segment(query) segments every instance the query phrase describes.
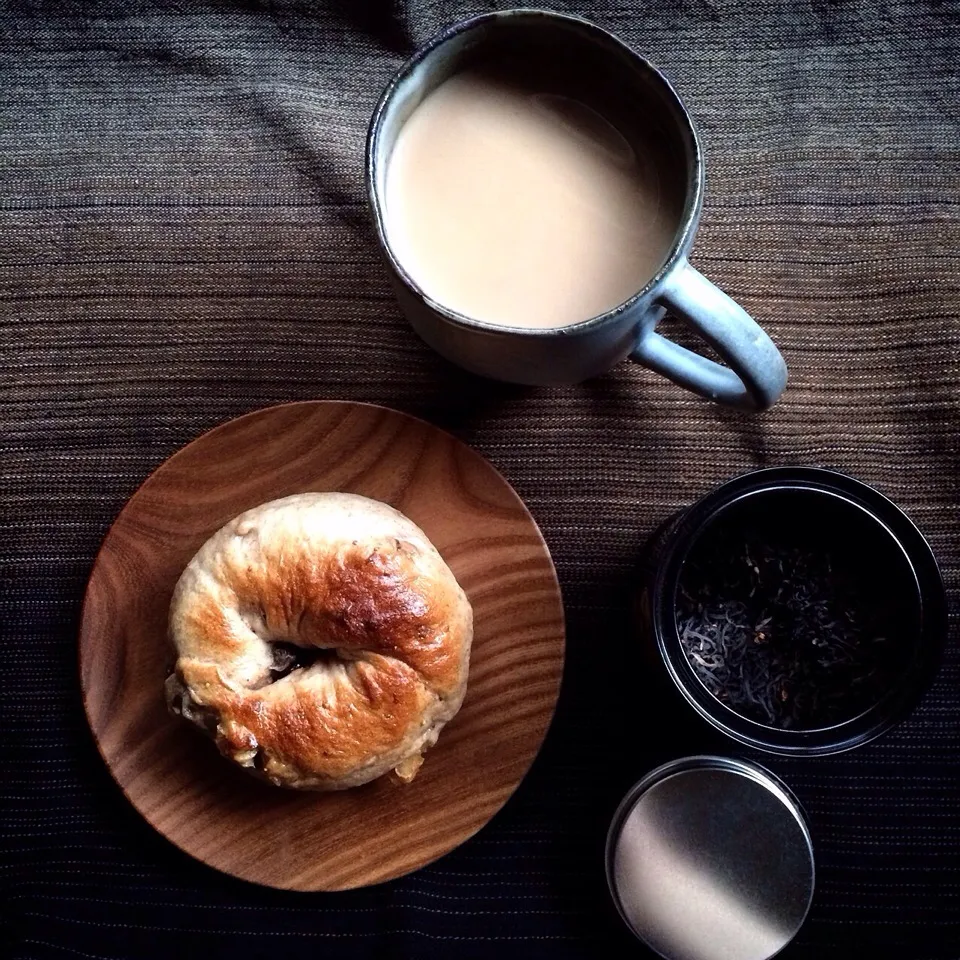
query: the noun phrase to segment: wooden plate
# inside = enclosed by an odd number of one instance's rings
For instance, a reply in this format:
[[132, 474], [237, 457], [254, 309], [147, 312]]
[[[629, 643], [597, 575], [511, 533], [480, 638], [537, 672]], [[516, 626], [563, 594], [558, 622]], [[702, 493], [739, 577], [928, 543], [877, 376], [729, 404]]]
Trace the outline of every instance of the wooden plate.
[[[518, 495], [484, 458], [445, 432], [405, 414], [370, 405], [325, 401], [272, 407], [231, 421], [198, 438], [163, 464], [127, 503], [107, 535], [88, 582], [79, 640], [81, 682], [86, 713], [100, 752], [124, 793], [149, 823], [180, 848], [208, 865], [243, 879], [287, 890], [338, 890], [386, 881], [428, 864], [472, 836], [501, 808], [531, 765], [547, 731], [559, 691], [564, 651], [564, 618], [558, 582], [546, 544]], [[467, 697], [458, 716], [446, 726], [413, 783], [404, 786], [385, 777], [361, 788], [330, 794], [295, 793], [265, 784], [232, 767], [200, 733], [166, 712], [162, 687], [173, 658], [166, 639], [167, 611], [175, 582], [194, 553], [215, 530], [247, 508], [288, 494], [324, 490], [353, 492], [391, 503], [422, 527], [445, 558], [473, 603], [475, 632]]]

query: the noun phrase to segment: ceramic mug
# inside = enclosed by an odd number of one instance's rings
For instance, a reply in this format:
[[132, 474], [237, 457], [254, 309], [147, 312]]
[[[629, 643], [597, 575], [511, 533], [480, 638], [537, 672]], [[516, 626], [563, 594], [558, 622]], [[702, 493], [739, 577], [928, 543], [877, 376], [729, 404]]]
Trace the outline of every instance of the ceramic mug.
[[[367, 140], [365, 177], [375, 228], [402, 309], [418, 334], [444, 357], [477, 374], [521, 384], [576, 383], [604, 372], [628, 357], [698, 394], [727, 405], [754, 410], [769, 408], [786, 388], [787, 372], [784, 360], [766, 333], [736, 302], [698, 272], [687, 260], [697, 227], [703, 196], [703, 164], [700, 144], [687, 111], [666, 78], [638, 54], [606, 31], [580, 18], [538, 10], [518, 9], [479, 15], [444, 29], [411, 57], [388, 84], [373, 113]], [[678, 211], [674, 240], [665, 261], [655, 275], [627, 301], [605, 313], [568, 326], [545, 328], [508, 327], [465, 316], [430, 298], [411, 277], [390, 242], [385, 183], [390, 156], [404, 122], [429, 93], [461, 68], [519, 54], [563, 72], [614, 121], [640, 110], [673, 179]], [[659, 320], [668, 312], [692, 326], [728, 365], [718, 363], [669, 340], [654, 330]]]

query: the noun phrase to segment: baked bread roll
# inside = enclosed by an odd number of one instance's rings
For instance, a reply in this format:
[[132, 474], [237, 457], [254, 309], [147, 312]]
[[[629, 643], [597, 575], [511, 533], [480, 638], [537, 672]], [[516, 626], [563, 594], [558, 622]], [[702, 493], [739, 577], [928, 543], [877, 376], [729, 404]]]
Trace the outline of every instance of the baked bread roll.
[[339, 790], [366, 783], [393, 769], [402, 780], [411, 780], [445, 724], [458, 712], [465, 693], [473, 628], [470, 602], [436, 549], [418, 527], [391, 506], [363, 497], [339, 493], [307, 493], [274, 501], [242, 513], [210, 538], [190, 562], [177, 583], [170, 608], [169, 629], [178, 660], [165, 686], [168, 706], [213, 737], [224, 756], [281, 787], [311, 790]]

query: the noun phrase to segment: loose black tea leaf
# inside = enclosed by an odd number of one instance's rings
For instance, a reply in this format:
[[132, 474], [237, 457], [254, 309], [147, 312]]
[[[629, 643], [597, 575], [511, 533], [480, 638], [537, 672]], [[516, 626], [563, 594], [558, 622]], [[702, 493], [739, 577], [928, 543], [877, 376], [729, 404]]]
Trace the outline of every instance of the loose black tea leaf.
[[747, 539], [716, 538], [688, 560], [683, 569], [676, 604], [677, 629], [686, 657], [707, 690], [738, 714], [766, 725], [784, 729], [814, 729], [847, 720], [878, 701], [889, 684], [893, 667], [891, 625], [873, 591], [830, 553], [798, 546], [771, 544], [750, 535]]

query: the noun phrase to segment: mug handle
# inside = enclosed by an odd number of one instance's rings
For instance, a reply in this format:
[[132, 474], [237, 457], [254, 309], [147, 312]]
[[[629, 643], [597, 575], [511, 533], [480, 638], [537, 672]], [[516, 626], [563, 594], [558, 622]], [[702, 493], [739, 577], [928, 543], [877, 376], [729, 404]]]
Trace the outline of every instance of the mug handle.
[[742, 307], [684, 260], [666, 279], [655, 301], [688, 323], [711, 345], [729, 366], [724, 366], [677, 344], [648, 327], [641, 335], [630, 358], [705, 398], [745, 410], [764, 410], [773, 405], [785, 389], [787, 378], [786, 363], [770, 338]]

